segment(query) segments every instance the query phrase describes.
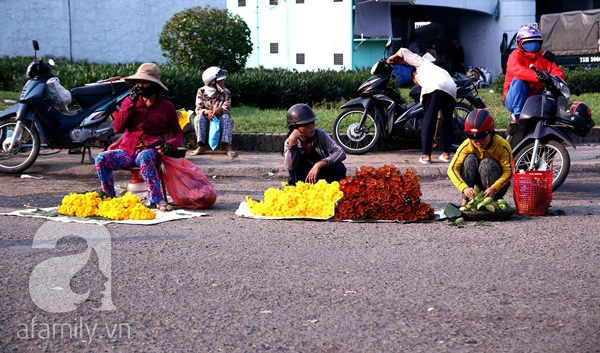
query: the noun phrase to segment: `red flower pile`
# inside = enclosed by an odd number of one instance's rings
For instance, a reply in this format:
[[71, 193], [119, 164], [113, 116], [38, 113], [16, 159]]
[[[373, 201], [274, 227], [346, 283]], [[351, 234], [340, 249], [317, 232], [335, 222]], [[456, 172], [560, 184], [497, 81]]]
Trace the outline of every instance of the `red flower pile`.
[[377, 169], [369, 166], [362, 166], [356, 173], [356, 177], [348, 177], [340, 181], [340, 188], [344, 195], [342, 201], [338, 203], [334, 219], [338, 220], [359, 219], [370, 219], [403, 221], [434, 220], [434, 211], [429, 204], [419, 201], [422, 194], [418, 181], [419, 177], [414, 169], [410, 168], [403, 174], [394, 165], [385, 165]]

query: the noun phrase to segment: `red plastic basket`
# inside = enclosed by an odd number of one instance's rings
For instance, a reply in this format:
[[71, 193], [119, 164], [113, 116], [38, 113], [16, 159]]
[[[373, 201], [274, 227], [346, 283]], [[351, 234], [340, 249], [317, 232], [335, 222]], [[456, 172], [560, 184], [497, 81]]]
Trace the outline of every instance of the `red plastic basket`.
[[525, 171], [525, 173], [515, 173], [513, 176], [513, 193], [515, 204], [517, 208], [518, 214], [525, 214], [533, 216], [541, 216], [546, 213], [552, 200], [552, 171]]

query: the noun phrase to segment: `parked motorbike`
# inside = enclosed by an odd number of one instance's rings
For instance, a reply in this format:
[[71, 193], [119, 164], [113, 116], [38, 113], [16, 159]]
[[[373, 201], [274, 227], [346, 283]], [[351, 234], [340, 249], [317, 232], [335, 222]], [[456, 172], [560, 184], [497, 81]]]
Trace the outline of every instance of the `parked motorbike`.
[[[513, 149], [516, 173], [520, 170], [552, 170], [553, 175], [552, 190], [557, 190], [565, 180], [569, 172], [570, 166], [570, 156], [565, 146], [566, 145], [576, 148], [571, 135], [585, 137], [594, 125], [589, 107], [581, 102], [569, 103], [570, 89], [562, 78], [549, 74], [549, 72], [537, 69], [533, 64], [529, 67], [535, 71], [540, 82], [546, 84], [543, 92], [539, 95], [530, 96], [526, 101], [517, 123], [510, 126], [507, 139]], [[554, 63], [554, 54], [546, 50], [543, 56]]]
[[[386, 63], [386, 54], [391, 47], [392, 40], [388, 40], [382, 58], [371, 69], [372, 76], [358, 87], [359, 97], [351, 100], [341, 106], [342, 112], [334, 119], [332, 134], [335, 141], [349, 154], [364, 154], [372, 150], [381, 138], [398, 137], [406, 139], [420, 135], [423, 117], [423, 110], [420, 100], [420, 87], [416, 86], [412, 88], [409, 94], [414, 102], [409, 104], [405, 101], [395, 88], [389, 85], [393, 71], [392, 66]], [[470, 111], [476, 108], [485, 108], [485, 104], [481, 98], [477, 97], [478, 93], [477, 88], [471, 80], [466, 79], [457, 81], [457, 102], [452, 120], [454, 136], [453, 144], [455, 149], [464, 139], [464, 120]]]
[[469, 79], [474, 83], [477, 88], [486, 88], [491, 87], [492, 83], [492, 73], [487, 69], [483, 67], [477, 67], [471, 66], [465, 75], [456, 71], [454, 78], [460, 80]]
[[72, 89], [69, 93], [74, 102], [75, 110], [69, 111], [61, 102], [57, 102], [55, 97], [49, 89], [48, 85], [57, 81], [50, 68], [55, 65], [51, 58], [46, 64], [42, 58], [37, 59], [38, 42], [33, 39], [34, 60], [27, 69], [28, 80], [22, 90], [17, 104], [0, 113], [0, 139], [2, 146], [0, 153], [0, 172], [10, 174], [19, 173], [29, 168], [35, 161], [40, 153], [42, 140], [45, 147], [53, 149], [82, 149], [82, 164], [86, 151], [91, 160], [90, 147], [107, 148], [114, 138], [112, 114], [118, 110], [122, 102], [130, 93], [132, 86], [119, 78], [105, 80]]

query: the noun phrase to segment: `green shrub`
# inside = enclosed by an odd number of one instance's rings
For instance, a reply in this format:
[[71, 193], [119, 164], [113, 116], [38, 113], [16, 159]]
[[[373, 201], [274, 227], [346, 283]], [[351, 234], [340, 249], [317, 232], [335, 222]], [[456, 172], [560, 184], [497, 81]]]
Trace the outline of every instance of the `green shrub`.
[[[296, 103], [306, 103], [314, 107], [326, 105], [336, 107], [341, 103], [358, 96], [357, 89], [370, 75], [367, 69], [356, 71], [344, 71], [322, 70], [306, 72], [299, 72], [282, 69], [272, 69], [257, 68], [242, 70], [236, 73], [230, 73], [227, 77], [226, 86], [232, 93], [232, 102], [234, 106], [247, 106], [265, 109], [286, 109]], [[62, 85], [69, 89], [112, 77], [125, 76], [135, 73], [141, 63], [117, 64], [95, 64], [84, 62], [70, 63], [67, 59], [55, 59], [56, 65], [52, 71], [60, 78]], [[194, 109], [197, 89], [203, 85], [200, 70], [170, 63], [159, 65], [162, 73], [162, 80], [169, 89], [163, 96], [173, 102], [177, 108]], [[34, 57], [0, 57], [0, 90], [5, 90], [19, 92], [26, 81], [25, 70]], [[567, 81], [573, 90], [576, 85], [582, 84], [583, 93], [600, 92], [600, 70], [571, 69], [567, 73]], [[482, 97], [492, 110], [498, 110], [496, 118], [507, 115], [500, 99], [504, 80], [503, 74], [494, 82], [493, 89], [500, 97], [497, 103], [495, 98]], [[585, 94], [581, 97], [572, 96], [571, 100], [582, 100], [595, 107], [595, 102]], [[405, 89], [402, 93], [404, 98], [409, 99]], [[488, 92], [482, 89], [481, 93]]]
[[2, 57], [0, 60], [0, 89], [8, 91], [20, 91], [27, 80], [26, 73], [26, 69], [33, 59], [33, 57]]
[[177, 13], [165, 23], [159, 39], [159, 43], [165, 57], [173, 64], [204, 69], [213, 66], [218, 66], [232, 72], [238, 71], [245, 67], [247, 58], [252, 51], [252, 43], [250, 39], [250, 29], [240, 16], [230, 13], [225, 9], [198, 6], [186, 9]]

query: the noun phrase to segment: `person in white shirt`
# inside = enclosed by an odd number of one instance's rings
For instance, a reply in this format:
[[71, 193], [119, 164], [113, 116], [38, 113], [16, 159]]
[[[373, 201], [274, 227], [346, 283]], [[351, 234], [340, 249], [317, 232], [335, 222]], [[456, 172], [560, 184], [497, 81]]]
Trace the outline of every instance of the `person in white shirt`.
[[438, 158], [448, 164], [451, 160], [450, 154], [452, 147], [453, 136], [452, 125], [452, 121], [453, 111], [456, 104], [456, 93], [457, 89], [454, 81], [447, 71], [431, 62], [414, 53], [406, 48], [400, 48], [396, 53], [387, 58], [387, 64], [401, 64], [405, 63], [414, 67], [413, 74], [413, 82], [422, 88], [420, 100], [423, 106], [424, 116], [422, 127], [422, 144], [423, 156], [418, 159], [421, 164], [431, 164], [432, 143], [434, 138], [436, 124], [438, 117], [438, 112], [441, 112], [442, 119], [441, 123], [442, 153]]

